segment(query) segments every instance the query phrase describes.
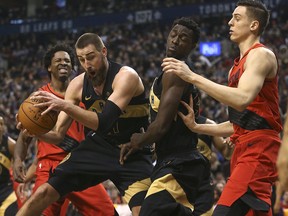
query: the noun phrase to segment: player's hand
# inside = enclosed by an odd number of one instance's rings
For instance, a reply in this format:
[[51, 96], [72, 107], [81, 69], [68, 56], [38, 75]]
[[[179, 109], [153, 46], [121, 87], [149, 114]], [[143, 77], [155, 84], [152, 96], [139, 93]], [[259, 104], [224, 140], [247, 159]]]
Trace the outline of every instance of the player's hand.
[[166, 58], [164, 58], [162, 64], [161, 64], [163, 71], [169, 73], [173, 73], [180, 77], [181, 79], [185, 81], [190, 80], [191, 76], [192, 75], [194, 74], [190, 69], [187, 64], [183, 61], [174, 58], [168, 57]]
[[47, 108], [40, 114], [43, 115], [47, 113], [51, 110], [53, 110], [59, 112], [61, 111], [66, 103], [64, 100], [58, 97], [51, 93], [44, 91], [37, 91], [29, 98], [32, 100], [38, 100], [43, 102], [41, 102], [33, 105], [36, 107], [40, 107]]
[[287, 176], [288, 170], [288, 156], [287, 158], [288, 152], [288, 143], [284, 141], [282, 141], [282, 142], [278, 156], [277, 163], [278, 172], [279, 178], [280, 187], [284, 190], [288, 190], [288, 174]]
[[29, 198], [28, 195], [28, 188], [27, 184], [23, 183], [20, 183], [16, 189], [16, 193], [22, 203], [23, 203]]
[[26, 176], [26, 172], [25, 167], [22, 161], [21, 160], [16, 158], [14, 161], [13, 166], [13, 176], [15, 181], [21, 183], [25, 182]]
[[185, 124], [189, 129], [193, 131], [193, 130], [197, 125], [197, 123], [195, 121], [195, 116], [193, 108], [193, 100], [192, 95], [190, 95], [189, 106], [186, 102], [182, 101], [181, 100], [181, 104], [187, 109], [188, 112], [185, 116], [182, 112], [178, 111], [178, 114], [182, 119]]
[[229, 136], [228, 139], [227, 137], [224, 141], [224, 145], [225, 143], [229, 149], [234, 149], [235, 145], [231, 140]]
[[119, 161], [121, 165], [123, 165], [125, 160], [127, 160], [128, 156], [141, 149], [143, 148], [140, 146], [139, 145], [139, 139], [143, 136], [144, 130], [142, 127], [140, 130], [141, 133], [135, 133], [131, 136], [130, 141], [129, 143], [123, 144], [122, 144], [119, 146], [121, 150], [120, 151], [120, 157]]
[[118, 147], [120, 147], [120, 157], [119, 161], [121, 165], [123, 165], [125, 160], [127, 160], [128, 156], [132, 154], [134, 151], [134, 150], [131, 145], [131, 143], [125, 143], [127, 144], [122, 144]]
[[19, 121], [18, 112], [15, 117], [16, 121], [16, 127], [17, 129], [22, 131], [22, 132], [25, 136], [34, 137], [35, 137], [35, 135], [31, 133], [23, 127], [22, 123]]
[[223, 155], [225, 159], [230, 160], [231, 160], [232, 155], [234, 150], [235, 145], [231, 140], [229, 136], [228, 138], [224, 139], [224, 143], [226, 146], [225, 145], [224, 155]]

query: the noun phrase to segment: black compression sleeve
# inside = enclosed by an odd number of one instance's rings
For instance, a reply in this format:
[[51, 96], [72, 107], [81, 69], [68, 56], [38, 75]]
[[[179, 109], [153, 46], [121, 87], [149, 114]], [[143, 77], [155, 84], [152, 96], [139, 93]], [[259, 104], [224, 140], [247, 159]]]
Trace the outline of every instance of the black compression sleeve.
[[109, 100], [107, 100], [103, 109], [102, 113], [97, 113], [99, 121], [99, 125], [97, 131], [104, 133], [108, 132], [113, 126], [113, 125], [117, 120], [121, 114], [122, 112], [120, 108], [113, 102]]

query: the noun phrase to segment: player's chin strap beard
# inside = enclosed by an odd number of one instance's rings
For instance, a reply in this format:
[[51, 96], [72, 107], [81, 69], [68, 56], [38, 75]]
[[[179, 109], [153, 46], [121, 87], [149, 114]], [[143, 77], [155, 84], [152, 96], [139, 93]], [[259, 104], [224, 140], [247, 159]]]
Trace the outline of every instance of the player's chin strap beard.
[[100, 73], [93, 78], [92, 81], [94, 87], [98, 87], [99, 86], [105, 82], [107, 72], [103, 72], [101, 73]]

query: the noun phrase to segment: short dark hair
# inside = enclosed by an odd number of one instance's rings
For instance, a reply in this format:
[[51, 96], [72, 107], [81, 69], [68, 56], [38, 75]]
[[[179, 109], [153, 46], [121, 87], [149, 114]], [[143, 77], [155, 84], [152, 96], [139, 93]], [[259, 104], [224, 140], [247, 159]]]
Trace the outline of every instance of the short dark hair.
[[176, 19], [173, 23], [172, 28], [176, 25], [178, 25], [176, 24], [182, 25], [193, 31], [193, 43], [197, 44], [199, 40], [200, 36], [200, 29], [198, 25], [192, 18], [193, 17], [183, 17]]
[[97, 50], [97, 51], [101, 51], [104, 46], [104, 44], [102, 40], [99, 35], [98, 35], [94, 33], [85, 33], [79, 37], [75, 44], [75, 48], [77, 49], [78, 48], [82, 49], [83, 48], [90, 44], [94, 45]]
[[243, 6], [247, 8], [247, 15], [252, 18], [257, 20], [259, 23], [259, 30], [258, 35], [262, 34], [266, 28], [269, 22], [270, 14], [269, 10], [267, 8], [264, 3], [263, 3], [259, 0], [239, 0], [236, 5], [237, 6]]
[[[48, 71], [48, 68], [51, 64], [52, 58], [53, 58], [55, 53], [59, 51], [63, 51], [68, 53], [70, 57], [71, 61], [72, 68], [74, 68], [74, 67], [76, 63], [76, 58], [75, 53], [72, 47], [67, 44], [63, 43], [57, 43], [57, 44], [47, 50], [48, 51], [44, 54], [43, 61], [44, 66]], [[48, 74], [51, 79], [51, 75], [49, 72]]]

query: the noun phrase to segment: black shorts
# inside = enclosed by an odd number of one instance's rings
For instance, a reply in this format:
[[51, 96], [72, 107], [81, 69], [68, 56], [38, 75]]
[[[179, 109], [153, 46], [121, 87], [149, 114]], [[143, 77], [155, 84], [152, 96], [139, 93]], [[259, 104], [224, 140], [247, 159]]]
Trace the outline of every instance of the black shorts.
[[210, 166], [208, 160], [201, 155], [197, 150], [176, 155], [172, 157], [168, 157], [161, 161], [158, 161], [151, 177], [152, 183], [142, 206], [140, 215], [192, 215], [200, 215], [211, 210], [213, 203], [213, 189], [210, 178]]
[[138, 205], [142, 202], [151, 183], [150, 177], [153, 167], [151, 154], [140, 151], [130, 156], [123, 166], [119, 164], [120, 151], [120, 147], [111, 145], [102, 138], [95, 134], [92, 136], [88, 136], [77, 148], [67, 155], [50, 176], [48, 183], [62, 196], [72, 191], [80, 191], [109, 179], [113, 182], [120, 192], [126, 202], [132, 207]]

